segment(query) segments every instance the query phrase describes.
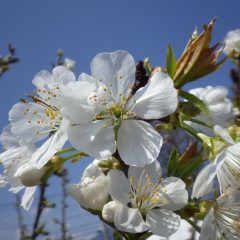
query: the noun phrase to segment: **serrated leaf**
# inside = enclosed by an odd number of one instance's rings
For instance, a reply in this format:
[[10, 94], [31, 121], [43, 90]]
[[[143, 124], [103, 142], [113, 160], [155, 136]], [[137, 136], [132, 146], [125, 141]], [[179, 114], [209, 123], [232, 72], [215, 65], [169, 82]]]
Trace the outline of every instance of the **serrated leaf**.
[[171, 152], [168, 165], [167, 175], [170, 176], [174, 176], [175, 172], [177, 168], [177, 164], [178, 160], [180, 157], [180, 155], [175, 147], [174, 147]]
[[198, 98], [194, 95], [188, 92], [186, 92], [182, 90], [178, 91], [180, 92], [180, 96], [187, 100], [196, 106], [204, 113], [208, 115], [209, 115], [209, 113], [208, 109], [203, 101]]
[[176, 61], [173, 49], [171, 45], [169, 43], [166, 56], [166, 65], [167, 71], [170, 77], [173, 78], [175, 74], [176, 70]]

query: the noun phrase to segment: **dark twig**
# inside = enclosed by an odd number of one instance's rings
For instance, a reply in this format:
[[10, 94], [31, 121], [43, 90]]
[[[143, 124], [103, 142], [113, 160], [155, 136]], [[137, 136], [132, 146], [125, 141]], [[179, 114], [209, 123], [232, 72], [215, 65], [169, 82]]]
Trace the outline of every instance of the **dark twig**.
[[45, 201], [45, 193], [47, 185], [48, 184], [41, 184], [40, 187], [40, 192], [38, 206], [36, 215], [34, 223], [33, 228], [31, 239], [34, 240], [38, 237], [37, 236], [41, 234], [41, 231], [39, 231], [39, 224], [41, 215], [43, 211], [46, 206]]
[[67, 235], [66, 220], [66, 210], [67, 206], [66, 199], [67, 195], [66, 188], [66, 184], [68, 180], [67, 179], [67, 171], [65, 168], [62, 172], [61, 182], [62, 186], [62, 202], [61, 200], [62, 206], [61, 212], [62, 214], [61, 228], [62, 236], [62, 240], [66, 240]]
[[20, 197], [19, 195], [16, 195], [16, 208], [18, 220], [18, 226], [20, 227], [18, 227], [20, 231], [20, 240], [24, 240], [27, 234], [26, 226], [23, 222], [23, 218], [20, 205], [21, 202]]
[[14, 47], [10, 44], [8, 44], [8, 54], [7, 54], [4, 56], [0, 56], [0, 77], [2, 76], [4, 72], [5, 72], [9, 69], [10, 65], [18, 62], [19, 60], [19, 59], [15, 57], [16, 52], [15, 47]]
[[[232, 80], [233, 84], [232, 86], [233, 92], [233, 99], [234, 107], [239, 110], [240, 108], [240, 59], [235, 59], [236, 67], [230, 70], [230, 76]], [[236, 112], [236, 117], [235, 121], [238, 126], [240, 125], [240, 116], [239, 112], [238, 115]]]

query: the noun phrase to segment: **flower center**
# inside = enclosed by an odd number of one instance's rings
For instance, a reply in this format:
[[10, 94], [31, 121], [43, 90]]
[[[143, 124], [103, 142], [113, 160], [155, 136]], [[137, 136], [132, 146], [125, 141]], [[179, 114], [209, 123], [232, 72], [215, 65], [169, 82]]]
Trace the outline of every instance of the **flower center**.
[[131, 191], [129, 194], [131, 201], [133, 207], [138, 208], [140, 212], [144, 215], [148, 209], [151, 209], [158, 206], [158, 207], [163, 206], [167, 204], [167, 202], [162, 193], [164, 192], [164, 187], [161, 182], [162, 182], [162, 178], [158, 179], [155, 183], [153, 181], [150, 175], [149, 175], [143, 171], [139, 180], [135, 181], [133, 177], [131, 176], [129, 177], [130, 181]]
[[58, 107], [53, 106], [47, 103], [42, 99], [36, 96], [30, 96], [33, 101], [37, 104], [41, 105], [43, 112], [34, 111], [30, 111], [30, 109], [26, 107], [23, 113], [23, 114], [28, 116], [28, 123], [31, 124], [35, 124], [40, 125], [43, 127], [50, 127], [50, 129], [42, 131], [41, 132], [37, 131], [37, 134], [47, 132], [51, 133], [57, 130], [59, 127], [63, 117], [62, 116], [61, 112], [59, 111]]
[[44, 110], [45, 115], [51, 119], [51, 120], [55, 120], [57, 118], [58, 114], [58, 112], [49, 108]]
[[113, 114], [116, 118], [118, 118], [122, 117], [124, 113], [124, 109], [121, 105], [117, 104], [113, 104], [109, 110], [109, 112]]

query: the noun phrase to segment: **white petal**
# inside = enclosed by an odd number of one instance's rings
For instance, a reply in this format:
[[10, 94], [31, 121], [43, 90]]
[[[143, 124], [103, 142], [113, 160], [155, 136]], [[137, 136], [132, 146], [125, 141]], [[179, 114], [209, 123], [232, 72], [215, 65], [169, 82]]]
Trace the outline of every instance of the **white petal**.
[[232, 102], [228, 99], [223, 99], [222, 101], [214, 104], [209, 105], [208, 108], [209, 110], [213, 120], [215, 124], [219, 121], [219, 117], [221, 121], [229, 119], [233, 116], [233, 109]]
[[88, 97], [91, 93], [96, 91], [97, 87], [95, 83], [95, 80], [90, 76], [86, 74], [81, 74], [79, 78], [80, 80], [76, 82], [72, 82], [65, 86], [60, 87], [60, 94], [59, 98], [61, 105], [61, 110], [62, 114], [66, 117], [73, 123], [77, 124], [82, 123], [86, 123], [88, 122], [95, 117], [95, 111], [94, 106], [90, 106], [87, 101]]
[[153, 235], [149, 237], [145, 240], [169, 240], [167, 238], [156, 235]]
[[211, 90], [207, 92], [207, 93], [202, 100], [207, 104], [214, 103], [215, 103], [222, 100], [223, 99], [228, 95], [228, 89], [223, 86], [219, 86], [211, 88]]
[[204, 219], [201, 229], [199, 240], [217, 240], [216, 235], [217, 230], [215, 228], [214, 221], [215, 221], [213, 213], [213, 209], [210, 209], [210, 210], [207, 215]]
[[19, 168], [14, 175], [15, 177], [19, 178], [22, 184], [27, 187], [32, 187], [40, 184], [41, 182], [40, 180], [41, 178], [47, 170], [47, 167], [41, 168], [42, 169], [37, 169], [28, 163], [26, 163]]
[[120, 202], [125, 205], [130, 202], [129, 194], [130, 192], [130, 184], [128, 180], [122, 171], [116, 170], [110, 170], [107, 176], [108, 182], [109, 192], [112, 198]]
[[[239, 209], [240, 195], [240, 191], [238, 190], [236, 190], [229, 188], [227, 192], [225, 192], [227, 193], [222, 195], [217, 199], [217, 203], [219, 206], [227, 208], [227, 207], [230, 208], [234, 206], [238, 207]], [[230, 211], [234, 211], [233, 209]]]
[[11, 126], [10, 125], [6, 125], [8, 126], [4, 127], [2, 134], [0, 136], [0, 141], [4, 148], [4, 149], [15, 148], [19, 147], [19, 139], [18, 139], [12, 134], [11, 130]]
[[88, 165], [84, 171], [82, 176], [81, 179], [82, 180], [84, 180], [84, 178], [89, 177], [87, 178], [97, 177], [101, 175], [102, 174], [103, 174], [99, 167], [94, 163], [94, 160], [92, 163]]
[[134, 185], [138, 184], [138, 180], [142, 179], [141, 180], [141, 185], [142, 187], [146, 184], [147, 178], [143, 178], [142, 176], [147, 176], [145, 175], [151, 176], [151, 179], [154, 184], [157, 183], [162, 175], [162, 170], [160, 165], [158, 161], [157, 160], [153, 162], [153, 163], [145, 165], [143, 168], [139, 167], [131, 166], [129, 166], [128, 172], [128, 176], [129, 180], [131, 178], [134, 180], [132, 184], [133, 185]]
[[204, 99], [203, 98], [206, 94], [207, 93], [206, 88], [197, 88], [189, 90], [189, 93], [194, 95], [200, 99]]
[[123, 120], [120, 127], [118, 131], [117, 143], [117, 147], [121, 158], [126, 164], [133, 166], [143, 167], [144, 165], [149, 164], [156, 160], [159, 154], [162, 144], [162, 136], [149, 124], [145, 122], [138, 120]]
[[178, 102], [177, 94], [177, 90], [173, 87], [173, 80], [166, 74], [158, 72], [159, 73], [155, 73], [149, 81], [147, 85], [140, 89], [135, 93], [133, 97], [136, 102], [135, 106], [133, 110], [138, 116], [144, 119], [157, 119], [165, 117], [172, 113], [176, 110]]
[[38, 89], [46, 89], [48, 85], [49, 84], [50, 84], [54, 83], [54, 79], [52, 75], [48, 71], [44, 70], [41, 71], [35, 75], [35, 76], [32, 82]]
[[52, 71], [55, 82], [55, 83], [60, 84], [66, 85], [67, 84], [70, 82], [72, 82], [76, 81], [76, 79], [74, 73], [66, 67], [64, 66], [58, 66], [54, 68], [53, 71]]
[[31, 155], [32, 153], [32, 149], [31, 149], [27, 146], [23, 146], [15, 149], [10, 149], [0, 154], [0, 159], [2, 162], [4, 169], [4, 177], [6, 180], [11, 186], [10, 191], [15, 192], [13, 193], [20, 191], [23, 187], [23, 186], [19, 178], [15, 176], [15, 174], [20, 167], [30, 160]]
[[25, 190], [24, 194], [22, 198], [21, 206], [26, 210], [30, 210], [28, 209], [30, 208], [34, 198], [34, 194], [37, 189], [37, 187], [27, 187]]
[[38, 89], [42, 89], [49, 90], [54, 87], [56, 87], [63, 84], [64, 85], [66, 85], [68, 83], [76, 80], [74, 73], [67, 68], [63, 66], [58, 66], [53, 69], [52, 74], [45, 70], [41, 71], [35, 75], [35, 76], [32, 82]]
[[95, 56], [91, 64], [91, 71], [93, 76], [97, 81], [102, 80], [106, 87], [109, 87], [109, 85], [112, 85], [113, 96], [117, 97], [120, 93], [124, 95], [128, 90], [129, 86], [133, 85], [135, 78], [135, 74], [136, 68], [134, 60], [132, 56], [128, 52], [124, 51], [115, 51], [117, 52], [105, 53], [101, 53]]
[[51, 129], [50, 125], [46, 124], [42, 125], [43, 124], [38, 124], [38, 121], [45, 120], [43, 121], [49, 122], [49, 120], [45, 114], [44, 113], [44, 109], [41, 105], [34, 103], [16, 103], [12, 108], [9, 113], [9, 119], [11, 122], [11, 130], [13, 134], [14, 135], [21, 139], [24, 139], [24, 141], [29, 142], [33, 142], [38, 141], [42, 139], [48, 135], [47, 131]]
[[209, 181], [210, 175], [213, 178], [217, 175], [216, 168], [212, 163], [210, 163], [201, 170], [198, 175], [194, 183], [193, 187], [192, 194], [191, 198], [197, 198], [197, 199], [207, 194], [211, 191], [213, 190], [213, 181]]
[[240, 167], [240, 157], [235, 155], [228, 151], [228, 148], [227, 151], [223, 151], [222, 155], [221, 153], [221, 158], [223, 158], [219, 160], [223, 161], [219, 164], [220, 166], [217, 171], [217, 175], [220, 187], [220, 192], [223, 193], [224, 191], [224, 193], [230, 188], [235, 189], [239, 189], [240, 187], [239, 177]]
[[104, 220], [110, 223], [113, 223], [115, 214], [119, 204], [117, 201], [111, 201], [104, 205], [104, 206], [102, 210], [102, 216]]
[[150, 226], [150, 230], [151, 230], [153, 234], [159, 235], [164, 237], [168, 237], [175, 233], [178, 229], [181, 221], [179, 216], [176, 214], [172, 212], [165, 209], [152, 209], [147, 212], [146, 219], [147, 222]]
[[110, 126], [111, 122], [110, 124], [107, 120], [102, 120], [100, 121], [92, 122], [69, 127], [68, 132], [69, 140], [74, 147], [81, 151], [83, 151], [88, 154], [99, 159], [106, 159], [110, 158], [115, 151], [115, 137], [113, 129], [105, 126]]
[[102, 172], [102, 174], [95, 178], [94, 177], [90, 178], [87, 177], [82, 181], [78, 184], [72, 184], [68, 185], [67, 190], [70, 195], [83, 207], [89, 209], [91, 209], [101, 211], [103, 207], [107, 202], [108, 198], [108, 192], [107, 181], [106, 177]]
[[163, 207], [169, 210], [174, 211], [178, 210], [184, 207], [188, 202], [188, 193], [186, 189], [186, 185], [180, 178], [174, 177], [170, 177], [165, 179], [161, 182], [164, 188], [164, 197], [165, 197], [167, 201], [167, 205]]
[[214, 130], [215, 134], [219, 136], [225, 141], [230, 144], [234, 144], [234, 142], [232, 138], [224, 128], [218, 125], [216, 125], [215, 127], [214, 125]]
[[35, 167], [39, 169], [43, 167], [51, 158], [55, 153], [62, 149], [63, 146], [66, 142], [68, 138], [66, 132], [60, 129], [59, 128], [44, 144], [43, 142], [42, 146], [37, 149], [32, 155], [31, 162], [33, 165]]
[[75, 70], [76, 62], [73, 60], [69, 58], [65, 58], [64, 61], [64, 66], [71, 70], [72, 71], [74, 71]]
[[126, 207], [123, 205], [119, 204], [118, 208], [114, 217], [114, 223], [116, 228], [121, 231], [132, 233], [138, 233], [146, 231], [149, 229], [148, 225], [145, 223], [138, 209], [130, 208]]
[[233, 154], [238, 157], [240, 157], [240, 143], [239, 142], [227, 148], [227, 151], [231, 152]]

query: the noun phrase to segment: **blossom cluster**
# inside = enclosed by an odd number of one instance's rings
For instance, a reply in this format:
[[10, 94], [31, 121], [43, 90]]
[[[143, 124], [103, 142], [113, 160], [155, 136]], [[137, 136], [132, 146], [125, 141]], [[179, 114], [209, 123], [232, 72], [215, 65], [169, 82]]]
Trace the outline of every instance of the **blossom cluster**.
[[[147, 239], [153, 234], [167, 239], [179, 229], [182, 217], [193, 223], [192, 218], [203, 219], [200, 238], [205, 240], [220, 239], [240, 239], [240, 129], [234, 123], [233, 103], [228, 97], [228, 90], [222, 86], [209, 86], [195, 89], [185, 92], [169, 69], [153, 68], [146, 64], [144, 69], [149, 70], [147, 83], [139, 88], [136, 83], [136, 64], [133, 58], [128, 52], [120, 50], [114, 52], [97, 54], [91, 62], [91, 74], [82, 73], [77, 80], [71, 66], [57, 66], [50, 72], [44, 70], [36, 74], [32, 82], [36, 88], [33, 94], [28, 96], [29, 100], [23, 100], [12, 107], [9, 113], [9, 125], [5, 127], [0, 138], [4, 151], [0, 154], [0, 158], [4, 171], [0, 179], [0, 186], [10, 185], [10, 191], [16, 193], [23, 190], [22, 205], [25, 209], [29, 209], [33, 201], [37, 185], [44, 183], [54, 172], [59, 170], [72, 156], [60, 155], [74, 151], [74, 157], [79, 159], [83, 156], [89, 156], [95, 159], [85, 170], [78, 184], [69, 184], [68, 193], [86, 210], [97, 215], [106, 223], [118, 231], [127, 239]], [[173, 148], [176, 154], [171, 154], [167, 171], [161, 167], [161, 150], [166, 143], [165, 132], [173, 134], [178, 127], [190, 135], [195, 144], [190, 143], [188, 148], [182, 154]], [[71, 147], [65, 148], [69, 143]]]

